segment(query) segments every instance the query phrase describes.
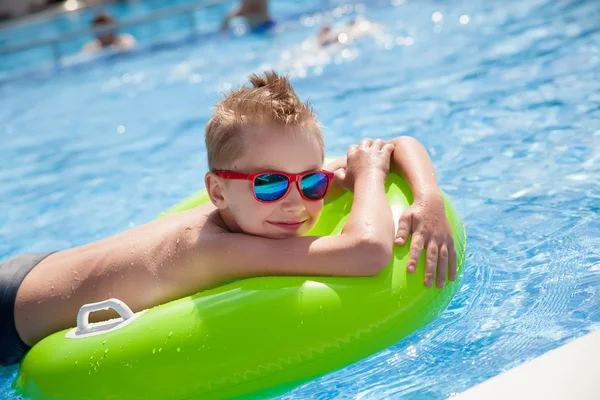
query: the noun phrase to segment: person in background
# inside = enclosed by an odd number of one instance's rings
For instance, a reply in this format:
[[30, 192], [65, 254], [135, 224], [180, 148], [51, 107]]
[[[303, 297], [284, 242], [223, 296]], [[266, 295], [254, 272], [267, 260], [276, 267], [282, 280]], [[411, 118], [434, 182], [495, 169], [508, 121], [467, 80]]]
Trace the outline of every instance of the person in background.
[[242, 0], [240, 6], [228, 13], [221, 26], [221, 31], [228, 31], [230, 20], [236, 17], [242, 17], [245, 21], [249, 29], [253, 33], [264, 33], [272, 29], [276, 24], [274, 20], [271, 17], [268, 10], [268, 0]]
[[[83, 47], [82, 51], [86, 53], [91, 53], [110, 48], [123, 51], [129, 50], [135, 46], [136, 42], [135, 38], [129, 34], [117, 34], [114, 29], [107, 29], [96, 32], [96, 39]], [[101, 28], [111, 26], [117, 23], [117, 20], [113, 17], [106, 13], [100, 13], [92, 20], [92, 26], [95, 30]]]
[[380, 24], [376, 24], [361, 16], [357, 16], [350, 21], [346, 26], [338, 29], [334, 29], [328, 24], [324, 25], [317, 36], [317, 40], [320, 46], [325, 47], [335, 44], [339, 44], [343, 45], [351, 43], [353, 40], [366, 35], [373, 35], [382, 31], [382, 28]]

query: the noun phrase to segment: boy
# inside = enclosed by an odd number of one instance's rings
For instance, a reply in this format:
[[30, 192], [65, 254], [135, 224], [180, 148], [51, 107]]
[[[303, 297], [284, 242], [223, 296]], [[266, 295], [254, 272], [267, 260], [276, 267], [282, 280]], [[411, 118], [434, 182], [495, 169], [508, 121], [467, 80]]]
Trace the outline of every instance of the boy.
[[[308, 105], [302, 103], [286, 78], [269, 71], [262, 76], [250, 76], [253, 87], [243, 87], [231, 93], [220, 102], [206, 128], [206, 143], [210, 170], [204, 178], [211, 203], [157, 220], [101, 241], [47, 255], [22, 255], [0, 263], [0, 364], [5, 365], [19, 361], [28, 348], [49, 334], [73, 326], [81, 305], [115, 297], [126, 302], [135, 312], [213, 287], [229, 280], [265, 275], [369, 276], [378, 274], [390, 261], [393, 243], [402, 244], [413, 234], [408, 269], [413, 272], [424, 246], [427, 251], [426, 284], [431, 286], [437, 269], [437, 286], [442, 287], [448, 272], [451, 280], [455, 280], [456, 262], [451, 232], [431, 162], [422, 146], [412, 138], [400, 138], [390, 141], [363, 139], [359, 146], [350, 146], [346, 157], [336, 160], [323, 170], [323, 139], [315, 116]], [[314, 237], [305, 236], [318, 220], [325, 195], [335, 196], [343, 188], [354, 191], [352, 210], [341, 234], [336, 236]], [[415, 201], [404, 213], [395, 232], [391, 211], [384, 192], [384, 183], [392, 160], [392, 167], [404, 175], [413, 189]], [[92, 319], [106, 319], [107, 314], [93, 313]]]
[[[110, 47], [116, 50], [120, 50], [124, 51], [129, 50], [135, 46], [136, 42], [134, 37], [129, 34], [118, 34], [113, 30], [103, 30], [96, 33], [96, 40], [88, 43], [83, 47], [82, 51], [85, 53], [90, 53], [99, 51]], [[92, 28], [97, 29], [116, 24], [117, 20], [113, 17], [105, 13], [101, 13], [96, 16], [92, 22]]]
[[236, 17], [243, 17], [250, 31], [254, 33], [264, 33], [268, 31], [276, 25], [275, 21], [271, 17], [268, 10], [268, 0], [242, 0], [239, 7], [229, 12], [223, 21], [221, 27], [221, 31], [228, 31], [230, 20]]

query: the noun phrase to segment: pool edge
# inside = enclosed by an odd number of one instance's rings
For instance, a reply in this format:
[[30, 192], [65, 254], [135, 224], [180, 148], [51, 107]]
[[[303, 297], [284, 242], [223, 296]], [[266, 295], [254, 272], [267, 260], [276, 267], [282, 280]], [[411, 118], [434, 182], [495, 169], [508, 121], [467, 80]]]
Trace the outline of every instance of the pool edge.
[[457, 400], [504, 399], [518, 400], [523, 399], [564, 399], [568, 398], [583, 399], [600, 399], [600, 389], [597, 385], [597, 381], [600, 376], [600, 328], [562, 346], [479, 384], [453, 398]]

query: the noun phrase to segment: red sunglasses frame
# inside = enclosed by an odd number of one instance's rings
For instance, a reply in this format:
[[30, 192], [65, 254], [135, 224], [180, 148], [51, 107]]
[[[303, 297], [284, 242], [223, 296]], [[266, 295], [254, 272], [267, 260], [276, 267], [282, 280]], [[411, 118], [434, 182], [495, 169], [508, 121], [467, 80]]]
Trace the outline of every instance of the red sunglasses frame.
[[[302, 198], [308, 201], [319, 201], [325, 198], [331, 183], [334, 177], [334, 172], [323, 170], [318, 170], [295, 174], [291, 174], [279, 171], [270, 171], [247, 174], [239, 172], [222, 170], [217, 170], [213, 171], [217, 176], [225, 179], [248, 180], [252, 182], [253, 188], [253, 193], [256, 200], [263, 203], [272, 203], [284, 199], [288, 194], [294, 182], [295, 182], [298, 190]], [[276, 174], [284, 176], [288, 179], [288, 186], [284, 194], [279, 198], [275, 200], [261, 200], [256, 195], [255, 184], [255, 180], [257, 177], [266, 174]], [[308, 175], [314, 174], [315, 173], [322, 173], [326, 175], [328, 179], [326, 188], [323, 197], [319, 199], [311, 199], [306, 197], [301, 189], [300, 182], [302, 178]]]

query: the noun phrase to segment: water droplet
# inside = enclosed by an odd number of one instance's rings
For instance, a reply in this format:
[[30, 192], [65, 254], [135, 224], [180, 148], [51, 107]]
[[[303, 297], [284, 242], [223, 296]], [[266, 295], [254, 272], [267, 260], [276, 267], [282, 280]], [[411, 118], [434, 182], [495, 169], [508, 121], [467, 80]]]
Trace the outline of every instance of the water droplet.
[[179, 346], [177, 349], [177, 352], [180, 352], [181, 350], [181, 349]]
[[155, 354], [156, 352], [156, 348], [153, 348], [152, 353]]
[[168, 336], [170, 338], [173, 334], [173, 332], [170, 332]]
[[107, 354], [108, 353], [108, 349], [109, 348], [105, 349], [104, 353]]
[[157, 351], [161, 352], [162, 350], [162, 348], [158, 348], [160, 349]]
[[102, 343], [104, 346], [106, 344], [106, 340], [105, 339]]

